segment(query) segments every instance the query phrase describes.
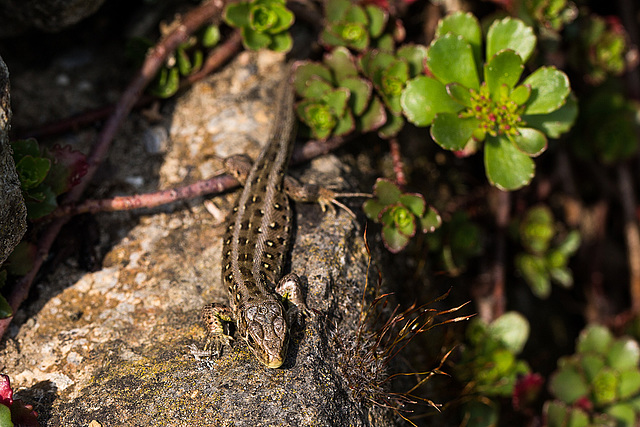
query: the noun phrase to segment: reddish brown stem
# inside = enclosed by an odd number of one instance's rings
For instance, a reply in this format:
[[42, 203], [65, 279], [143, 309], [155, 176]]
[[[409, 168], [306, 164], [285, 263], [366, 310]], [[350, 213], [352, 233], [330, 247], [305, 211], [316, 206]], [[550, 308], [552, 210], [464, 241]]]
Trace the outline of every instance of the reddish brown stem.
[[395, 175], [395, 181], [398, 186], [402, 188], [407, 185], [406, 177], [404, 173], [403, 168], [404, 164], [401, 157], [400, 145], [396, 137], [389, 139], [390, 152], [392, 159], [393, 164], [393, 168]]
[[[172, 52], [194, 32], [205, 23], [220, 15], [225, 3], [223, 0], [213, 0], [204, 3], [184, 16], [181, 24], [163, 38], [149, 53], [142, 67], [126, 89], [117, 104], [113, 113], [102, 130], [87, 159], [88, 167], [87, 173], [81, 181], [67, 193], [64, 202], [70, 204], [76, 203], [94, 176], [96, 171], [106, 156], [115, 135], [138, 99], [143, 90], [153, 78], [168, 56]], [[26, 298], [32, 283], [62, 226], [67, 222], [69, 217], [64, 217], [54, 220], [38, 241], [38, 249], [32, 270], [18, 282], [9, 296], [8, 300], [14, 313]], [[12, 318], [0, 319], [0, 336], [4, 335]]]
[[[209, 179], [195, 182], [186, 186], [150, 193], [127, 196], [120, 196], [108, 199], [90, 199], [78, 204], [69, 204], [61, 206], [44, 219], [53, 219], [63, 217], [68, 217], [84, 213], [90, 213], [132, 210], [142, 208], [150, 208], [182, 200], [186, 200], [205, 195], [224, 192], [238, 186], [237, 180], [229, 175], [220, 175]], [[313, 140], [306, 143], [295, 150], [293, 155], [295, 164], [310, 160], [324, 152], [335, 148], [345, 142], [345, 138], [336, 138], [327, 143]]]

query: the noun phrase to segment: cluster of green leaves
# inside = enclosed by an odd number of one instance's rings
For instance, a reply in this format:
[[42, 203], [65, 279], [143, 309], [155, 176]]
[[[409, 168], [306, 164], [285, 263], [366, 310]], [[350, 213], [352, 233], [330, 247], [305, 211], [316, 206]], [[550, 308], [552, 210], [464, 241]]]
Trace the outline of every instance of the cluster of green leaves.
[[547, 149], [547, 137], [557, 138], [570, 128], [577, 114], [576, 102], [570, 95], [569, 81], [566, 75], [553, 67], [540, 67], [519, 84], [525, 62], [531, 57], [537, 41], [532, 29], [519, 20], [511, 18], [494, 21], [487, 31], [485, 51], [487, 62], [482, 65], [482, 32], [478, 22], [472, 14], [455, 13], [442, 20], [438, 27], [435, 39], [429, 47], [426, 64], [433, 77], [421, 76], [409, 82], [402, 96], [403, 107], [409, 120], [419, 126], [431, 125], [431, 136], [441, 147], [467, 155], [475, 153], [484, 141], [484, 160], [487, 177], [492, 184], [502, 189], [513, 190], [528, 184], [534, 175], [534, 158]]
[[551, 210], [546, 206], [541, 205], [532, 208], [527, 211], [519, 227], [520, 240], [526, 252], [517, 255], [515, 261], [518, 270], [522, 275], [534, 294], [540, 298], [547, 298], [551, 291], [551, 280], [565, 287], [570, 287], [573, 283], [572, 271], [567, 267], [569, 259], [577, 250], [580, 244], [580, 233], [575, 230], [570, 232], [556, 245], [552, 247], [551, 244], [557, 233], [556, 225]]
[[[180, 44], [176, 50], [165, 62], [152, 82], [148, 85], [147, 90], [151, 94], [160, 98], [169, 98], [177, 92], [180, 86], [180, 78], [193, 74], [200, 70], [202, 66], [205, 52], [217, 45], [220, 39], [220, 32], [217, 25], [207, 25], [186, 41]], [[154, 45], [150, 40], [143, 38], [136, 38], [129, 41], [127, 48], [127, 54], [134, 63], [141, 64], [148, 50]]]
[[578, 14], [578, 10], [574, 3], [568, 0], [519, 0], [518, 16], [529, 25], [534, 25], [538, 28], [540, 32], [545, 31], [555, 33], [554, 36], [567, 25], [575, 20]]
[[507, 312], [489, 324], [478, 318], [473, 319], [467, 327], [465, 344], [462, 349], [461, 359], [454, 368], [454, 375], [456, 379], [464, 383], [469, 393], [469, 400], [463, 405], [464, 417], [467, 421], [467, 426], [474, 427], [497, 425], [499, 414], [499, 405], [495, 399], [502, 397], [512, 397], [519, 377], [530, 374], [530, 368], [525, 361], [517, 359], [517, 355], [521, 352], [528, 338], [530, 327], [526, 318], [517, 312]]
[[293, 45], [291, 37], [288, 32], [294, 21], [294, 14], [285, 7], [285, 0], [252, 0], [232, 3], [227, 6], [224, 13], [224, 19], [227, 24], [236, 28], [240, 28], [244, 47], [248, 49], [255, 50], [266, 48], [279, 52], [288, 52]]
[[398, 186], [386, 179], [378, 179], [374, 187], [374, 198], [367, 200], [362, 207], [368, 218], [382, 225], [382, 231], [383, 241], [387, 249], [394, 254], [405, 248], [418, 229], [425, 233], [432, 232], [441, 225], [440, 214], [432, 207], [426, 205], [423, 195], [412, 193], [402, 193]]
[[637, 426], [640, 421], [640, 347], [637, 341], [627, 337], [615, 339], [607, 328], [597, 325], [590, 325], [582, 332], [577, 343], [576, 354], [558, 360], [558, 368], [551, 377], [549, 389], [556, 399], [545, 403], [544, 411], [549, 427], [571, 426], [578, 427], [596, 426], [628, 427]]
[[57, 197], [74, 186], [87, 171], [87, 165], [85, 155], [72, 149], [68, 146], [63, 147], [56, 145], [50, 149], [39, 146], [35, 139], [19, 140], [12, 143], [13, 155], [27, 209], [28, 219], [34, 220], [49, 214], [57, 207]]
[[609, 76], [617, 76], [622, 74], [626, 67], [625, 55], [627, 51], [626, 33], [621, 23], [615, 18], [607, 20], [597, 15], [590, 14], [580, 18], [578, 25], [578, 31], [576, 36], [567, 38], [570, 48], [568, 57], [572, 66], [583, 73], [587, 81], [593, 84], [600, 84]]
[[[439, 24], [435, 39], [429, 47], [409, 45], [396, 50], [393, 37], [384, 38], [387, 42], [371, 47], [371, 41], [382, 35], [383, 19], [370, 17], [386, 13], [371, 4], [365, 8], [346, 4], [344, 0], [329, 0], [327, 10], [339, 9], [338, 19], [328, 26], [323, 39], [328, 46], [341, 46], [340, 61], [334, 60], [335, 54], [331, 51], [321, 64], [306, 63], [297, 83], [298, 93], [305, 98], [299, 111], [301, 118], [311, 129], [312, 136], [325, 138], [331, 135], [342, 135], [355, 129], [372, 130], [378, 126], [380, 137], [392, 137], [402, 129], [405, 118], [417, 126], [431, 126], [431, 136], [442, 147], [468, 156], [484, 146], [486, 173], [490, 182], [497, 187], [508, 190], [517, 189], [529, 183], [534, 174], [534, 163], [531, 158], [540, 154], [547, 148], [547, 137], [557, 138], [570, 128], [577, 114], [577, 107], [566, 75], [553, 67], [541, 67], [519, 84], [525, 63], [535, 50], [536, 38], [532, 29], [519, 20], [511, 18], [495, 21], [489, 28], [486, 39], [486, 64], [482, 60], [482, 31], [477, 19], [471, 14], [455, 13], [444, 18]], [[355, 125], [352, 117], [361, 117], [365, 110], [369, 114], [367, 124]], [[368, 32], [362, 21], [366, 18], [376, 24], [373, 32]], [[359, 56], [354, 59], [344, 47], [357, 51]], [[379, 101], [384, 105], [385, 115], [380, 114]]]
[[482, 230], [479, 226], [472, 222], [466, 212], [461, 210], [454, 213], [449, 221], [445, 221], [442, 226], [434, 232], [427, 235], [427, 244], [431, 253], [437, 254], [440, 265], [446, 270], [449, 275], [456, 276], [462, 273], [466, 268], [470, 259], [481, 254], [483, 247], [483, 239]]

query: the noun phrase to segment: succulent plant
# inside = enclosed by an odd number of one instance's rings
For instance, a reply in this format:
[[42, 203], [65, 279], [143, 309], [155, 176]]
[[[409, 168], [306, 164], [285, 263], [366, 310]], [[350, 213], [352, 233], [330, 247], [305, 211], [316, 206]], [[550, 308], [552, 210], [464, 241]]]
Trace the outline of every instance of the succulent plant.
[[570, 287], [573, 283], [572, 271], [567, 267], [569, 259], [577, 250], [580, 244], [580, 235], [578, 231], [570, 231], [563, 240], [552, 248], [551, 243], [556, 234], [556, 229], [553, 216], [549, 208], [545, 206], [537, 206], [528, 210], [519, 228], [521, 242], [527, 252], [516, 255], [516, 266], [530, 287], [533, 293], [540, 298], [547, 298], [551, 291], [551, 280], [565, 287]]
[[305, 61], [296, 64], [295, 75], [295, 87], [297, 92], [303, 99], [298, 105], [297, 110], [301, 121], [308, 126], [308, 133], [317, 138], [324, 139], [331, 135], [336, 136], [343, 135], [355, 129], [361, 132], [368, 132], [376, 129], [385, 123], [386, 117], [385, 111], [379, 98], [373, 95], [371, 83], [359, 75], [355, 60], [349, 50], [343, 47], [339, 47], [325, 54], [322, 63]]
[[440, 22], [434, 40], [428, 48], [426, 63], [431, 76], [419, 76], [408, 82], [401, 98], [404, 113], [409, 121], [419, 126], [431, 126], [431, 136], [441, 147], [466, 155], [476, 153], [484, 142], [484, 160], [487, 177], [492, 184], [503, 190], [514, 190], [528, 184], [534, 175], [534, 161], [530, 158], [540, 155], [547, 148], [547, 136], [556, 138], [570, 128], [577, 114], [576, 102], [570, 95], [571, 91], [567, 75], [553, 67], [540, 67], [519, 84], [525, 63], [531, 56], [537, 42], [532, 29], [519, 20], [510, 18], [494, 21], [488, 29], [485, 49], [487, 61], [482, 67], [481, 52], [482, 34], [479, 23], [473, 15], [459, 12], [448, 16]]
[[12, 143], [13, 157], [20, 181], [29, 219], [35, 219], [40, 218], [52, 212], [57, 206], [57, 196], [67, 191], [77, 183], [87, 170], [86, 157], [81, 153], [72, 149], [68, 146], [63, 147], [56, 145], [51, 149], [41, 148], [34, 139], [16, 141]]
[[286, 8], [285, 0], [253, 0], [229, 4], [225, 9], [224, 18], [226, 23], [241, 30], [243, 45], [248, 49], [255, 50], [266, 48], [279, 52], [288, 52], [293, 44], [292, 39], [287, 30], [294, 24], [294, 14]]
[[590, 83], [595, 85], [600, 84], [609, 76], [616, 76], [622, 74], [626, 67], [625, 55], [627, 51], [627, 34], [619, 20], [615, 17], [605, 18], [590, 14], [579, 20], [579, 30], [576, 37], [571, 42], [568, 58], [571, 65], [585, 75], [585, 79]]
[[432, 232], [441, 225], [440, 215], [433, 207], [427, 206], [422, 195], [413, 193], [402, 193], [398, 186], [386, 179], [378, 179], [373, 190], [374, 198], [367, 200], [362, 207], [368, 218], [382, 224], [382, 233], [384, 244], [390, 252], [396, 253], [405, 248], [418, 229], [425, 233]]
[[[454, 371], [454, 375], [457, 380], [465, 384], [470, 395], [468, 402], [464, 406], [465, 419], [473, 420], [466, 425], [477, 427], [482, 426], [496, 425], [499, 415], [499, 406], [494, 399], [501, 397], [513, 397], [517, 390], [519, 400], [524, 397], [521, 389], [516, 390], [516, 385], [520, 379], [530, 374], [530, 368], [525, 361], [517, 359], [517, 355], [521, 352], [528, 338], [530, 327], [525, 317], [516, 312], [507, 312], [489, 324], [478, 318], [473, 319], [467, 328], [465, 344], [462, 348], [462, 356]], [[488, 420], [495, 420], [492, 425]]]
[[575, 354], [561, 358], [558, 362], [558, 368], [551, 377], [549, 388], [556, 400], [545, 402], [544, 411], [548, 427], [556, 427], [569, 425], [577, 427], [596, 426], [605, 426], [630, 427], [638, 425], [640, 421], [640, 347], [636, 340], [626, 337], [616, 339], [606, 327], [598, 325], [590, 325], [580, 334]]
[[525, 14], [540, 27], [549, 30], [556, 32], [560, 31], [568, 24], [575, 20], [578, 14], [577, 8], [573, 2], [566, 0], [522, 0], [521, 12]]
[[358, 51], [363, 51], [370, 47], [375, 40], [375, 46], [390, 50], [393, 46], [393, 38], [388, 34], [384, 34], [389, 19], [388, 12], [373, 4], [362, 5], [346, 0], [328, 0], [325, 4], [325, 14], [327, 23], [321, 35], [321, 43], [329, 47], [343, 46]]

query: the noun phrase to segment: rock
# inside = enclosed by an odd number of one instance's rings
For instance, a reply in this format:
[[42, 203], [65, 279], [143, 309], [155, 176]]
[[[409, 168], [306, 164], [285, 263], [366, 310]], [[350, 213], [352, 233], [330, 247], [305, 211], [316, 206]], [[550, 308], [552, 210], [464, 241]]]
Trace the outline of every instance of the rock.
[[[307, 287], [307, 305], [318, 313], [295, 328], [287, 359], [281, 368], [269, 369], [260, 364], [240, 338], [227, 347], [220, 358], [195, 361], [189, 346], [203, 347], [206, 334], [198, 319], [202, 305], [212, 302], [227, 303], [228, 297], [220, 279], [223, 223], [210, 213], [213, 209], [229, 212], [238, 194], [234, 191], [225, 196], [208, 197], [217, 207], [205, 207], [202, 199], [176, 204], [172, 213], [165, 208], [138, 216], [129, 229], [112, 233], [126, 237], [112, 243], [100, 270], [86, 275], [67, 263], [60, 266], [39, 285], [42, 300], [34, 303], [38, 311], [19, 326], [0, 353], [0, 359], [23, 400], [35, 404], [43, 425], [61, 426], [110, 425], [268, 426], [387, 426], [396, 425], [389, 412], [371, 404], [345, 373], [367, 375], [368, 366], [343, 358], [337, 349], [354, 342], [361, 311], [368, 264], [361, 225], [343, 211], [322, 213], [318, 205], [296, 204], [297, 223], [290, 270], [298, 273]], [[245, 54], [217, 76], [199, 84], [177, 101], [171, 123], [171, 144], [158, 174], [161, 189], [203, 178], [222, 166], [215, 153], [238, 150], [233, 144], [243, 139], [249, 155], [255, 158], [273, 121], [271, 101], [283, 73], [280, 56], [269, 56], [272, 61], [256, 60], [256, 54]], [[344, 185], [343, 166], [334, 156], [328, 156], [292, 170], [301, 180]], [[208, 133], [206, 125], [217, 115], [232, 110], [237, 114], [226, 123], [219, 123], [215, 133]], [[128, 172], [146, 159], [131, 157], [118, 165]], [[105, 231], [115, 213], [100, 216]], [[122, 144], [131, 144], [136, 136], [121, 136]], [[215, 160], [211, 168], [198, 167]], [[236, 125], [243, 124], [241, 133]]]
[[4, 262], [13, 249], [20, 241], [26, 230], [26, 209], [20, 188], [20, 184], [13, 159], [8, 134], [11, 116], [9, 85], [9, 74], [6, 66], [0, 57], [0, 208], [0, 254], [0, 265]]
[[103, 4], [104, 0], [2, 0], [0, 11], [0, 37], [14, 36], [29, 28], [34, 28], [49, 32], [55, 32], [74, 24], [93, 13]]

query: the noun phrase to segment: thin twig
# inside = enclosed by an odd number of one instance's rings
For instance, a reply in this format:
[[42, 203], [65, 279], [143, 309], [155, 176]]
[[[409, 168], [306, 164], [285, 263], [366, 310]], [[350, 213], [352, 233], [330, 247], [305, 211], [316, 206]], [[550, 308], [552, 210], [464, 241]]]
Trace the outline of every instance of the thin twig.
[[[123, 93], [113, 113], [102, 130], [87, 159], [88, 169], [87, 173], [80, 182], [67, 193], [63, 203], [72, 204], [78, 200], [92, 179], [99, 166], [106, 156], [115, 135], [138, 99], [144, 88], [148, 85], [164, 62], [168, 55], [172, 52], [194, 32], [204, 24], [220, 14], [225, 3], [223, 0], [213, 0], [204, 3], [185, 15], [180, 25], [162, 39], [148, 54], [142, 67]], [[69, 217], [62, 217], [53, 221], [41, 237], [38, 243], [38, 250], [31, 271], [17, 282], [7, 299], [14, 313], [26, 298], [32, 283], [44, 261], [47, 257], [50, 249], [62, 226], [68, 221]], [[4, 335], [12, 318], [0, 319], [0, 336]]]
[[395, 174], [395, 183], [402, 189], [407, 183], [406, 177], [403, 170], [403, 162], [401, 156], [400, 145], [396, 137], [389, 139], [390, 153], [392, 158], [394, 174]]

